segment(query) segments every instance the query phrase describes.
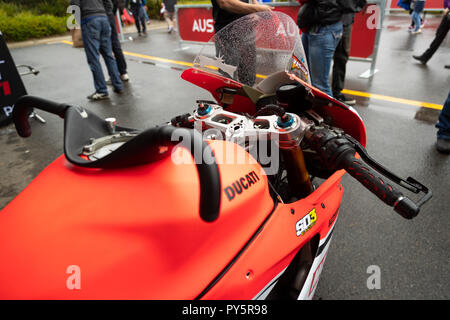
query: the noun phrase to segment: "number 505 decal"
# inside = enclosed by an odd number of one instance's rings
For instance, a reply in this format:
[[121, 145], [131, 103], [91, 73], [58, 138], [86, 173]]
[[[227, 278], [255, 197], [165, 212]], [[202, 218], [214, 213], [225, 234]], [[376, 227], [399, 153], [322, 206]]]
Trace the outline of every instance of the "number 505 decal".
[[296, 223], [296, 235], [299, 236], [305, 234], [315, 223], [317, 219], [317, 217], [315, 209], [312, 209], [310, 212]]

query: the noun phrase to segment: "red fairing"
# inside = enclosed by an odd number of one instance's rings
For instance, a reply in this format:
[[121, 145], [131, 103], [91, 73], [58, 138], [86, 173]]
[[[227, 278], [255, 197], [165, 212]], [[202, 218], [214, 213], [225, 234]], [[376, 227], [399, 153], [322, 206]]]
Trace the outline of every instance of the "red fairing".
[[[194, 68], [189, 68], [182, 73], [181, 78], [193, 84], [210, 92], [216, 101], [221, 101], [220, 94], [218, 90], [222, 88], [240, 89], [244, 86], [241, 83], [225, 77]], [[226, 111], [235, 112], [245, 112], [249, 114], [254, 114], [256, 111], [256, 106], [249, 98], [241, 95], [235, 95], [233, 104], [228, 107]]]
[[309, 89], [311, 94], [316, 98], [327, 101], [329, 103], [324, 103], [314, 110], [331, 121], [330, 125], [340, 128], [357, 140], [365, 147], [366, 145], [366, 129], [363, 121], [354, 108], [346, 105], [334, 98], [307, 83], [291, 74], [290, 76]]
[[[330, 125], [341, 128], [347, 133], [360, 142], [364, 146], [366, 146], [366, 132], [364, 124], [361, 118], [354, 109], [329, 96], [325, 93], [296, 77], [293, 75], [289, 75], [294, 79], [299, 82], [308, 89], [312, 96], [325, 102], [314, 110], [327, 119], [333, 120]], [[224, 88], [240, 89], [244, 86], [238, 82], [223, 76], [194, 68], [189, 68], [183, 72], [181, 77], [185, 80], [194, 84], [210, 92], [216, 101], [220, 103], [220, 94], [219, 89]], [[246, 96], [238, 93], [234, 97], [233, 103], [227, 107], [227, 111], [234, 112], [244, 112], [253, 115], [256, 111], [256, 107], [252, 100]]]

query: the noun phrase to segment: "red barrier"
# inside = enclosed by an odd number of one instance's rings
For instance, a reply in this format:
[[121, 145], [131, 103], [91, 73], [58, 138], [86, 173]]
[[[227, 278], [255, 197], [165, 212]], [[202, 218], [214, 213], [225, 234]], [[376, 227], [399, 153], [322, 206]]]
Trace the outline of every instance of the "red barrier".
[[[443, 0], [426, 0], [425, 5], [425, 10], [428, 9], [443, 9]], [[403, 10], [405, 10], [397, 5], [398, 1], [399, 0], [391, 0], [390, 8], [392, 9]]]
[[197, 42], [208, 42], [210, 38], [214, 35], [214, 21], [212, 17], [212, 6], [208, 5], [203, 6], [177, 6], [177, 18], [178, 32], [179, 36], [182, 41]]
[[[176, 7], [177, 13], [177, 20], [180, 40], [186, 42], [203, 43], [208, 41], [214, 34], [214, 22], [212, 16], [212, 9], [211, 5], [181, 5]], [[367, 58], [371, 56], [374, 51], [377, 29], [367, 27], [371, 24], [366, 23], [373, 17], [373, 13], [361, 13], [356, 14], [352, 34], [352, 43], [350, 53], [351, 57], [358, 58]], [[298, 3], [270, 3], [268, 4], [274, 6], [274, 10], [283, 12], [288, 15], [296, 21], [299, 8]]]
[[[355, 15], [355, 20], [352, 28], [351, 41], [350, 56], [360, 58], [369, 58], [374, 51], [374, 47], [376, 38], [377, 28], [370, 28], [367, 26], [372, 25], [372, 21], [371, 21], [373, 13], [367, 12], [361, 12]], [[371, 23], [367, 24], [369, 20]]]
[[[197, 7], [188, 7], [178, 8], [178, 15], [177, 20], [179, 28], [179, 35], [182, 41], [195, 42], [201, 42], [199, 43], [207, 42], [214, 34], [214, 21], [212, 17], [212, 10], [211, 6], [199, 6]], [[294, 19], [296, 19], [298, 10], [298, 6], [280, 6], [275, 8], [275, 10], [282, 12], [290, 16]], [[282, 30], [279, 32], [291, 32], [291, 30]]]

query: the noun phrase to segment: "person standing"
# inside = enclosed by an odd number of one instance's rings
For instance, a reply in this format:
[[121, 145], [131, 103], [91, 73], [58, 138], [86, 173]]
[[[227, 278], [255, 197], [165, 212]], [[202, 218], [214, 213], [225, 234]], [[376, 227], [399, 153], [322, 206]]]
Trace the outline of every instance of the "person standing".
[[168, 33], [170, 33], [175, 30], [176, 26], [175, 25], [175, 5], [177, 4], [177, 0], [163, 0], [162, 3], [164, 13], [164, 17], [168, 25]]
[[412, 13], [411, 16], [412, 21], [414, 24], [414, 30], [410, 32], [412, 33], [410, 34], [416, 34], [421, 33], [422, 30], [421, 25], [421, 13], [423, 12], [425, 4], [425, 0], [416, 0], [414, 4], [414, 8]]
[[149, 25], [151, 22], [147, 12], [148, 8], [146, 2], [146, 0], [142, 0], [141, 3], [142, 1], [141, 5], [143, 12], [145, 20], [145, 22]]
[[105, 99], [109, 97], [106, 83], [100, 62], [100, 54], [104, 59], [105, 63], [114, 88], [114, 92], [119, 93], [123, 93], [123, 85], [117, 68], [117, 64], [112, 54], [111, 37], [111, 29], [106, 12], [112, 11], [112, 5], [111, 0], [70, 0], [70, 4], [79, 7], [81, 11], [81, 26], [83, 42], [88, 64], [92, 73], [96, 92], [86, 97], [91, 100], [98, 100]]
[[444, 13], [441, 21], [436, 31], [436, 34], [428, 49], [421, 55], [413, 55], [413, 58], [419, 61], [423, 64], [426, 64], [431, 58], [437, 50], [445, 38], [450, 28], [450, 0], [444, 0]]
[[332, 97], [332, 91], [329, 80], [330, 71], [332, 62], [336, 48], [342, 37], [343, 31], [342, 17], [346, 13], [352, 13], [360, 11], [365, 4], [365, 0], [298, 0], [302, 5], [299, 11], [297, 23], [302, 32], [302, 41], [310, 70], [312, 85]]
[[268, 11], [273, 10], [273, 7], [267, 6], [269, 5], [260, 4], [255, 0], [211, 0], [213, 10], [214, 28], [216, 33], [228, 24], [248, 14], [263, 11]]
[[342, 93], [344, 86], [346, 71], [346, 65], [348, 61], [350, 52], [351, 42], [351, 38], [352, 28], [354, 20], [354, 13], [348, 13], [343, 15], [342, 20], [343, 26], [343, 30], [342, 37], [338, 44], [334, 53], [333, 59], [332, 78], [332, 93], [334, 98], [349, 105], [353, 105], [356, 104], [356, 100], [352, 98], [348, 97]]
[[436, 126], [438, 128], [437, 135], [436, 148], [440, 153], [450, 154], [450, 91], [442, 109], [439, 116], [439, 120]]
[[136, 27], [138, 32], [138, 35], [141, 36], [142, 34], [146, 35], [146, 25], [145, 16], [142, 5], [143, 4], [142, 0], [126, 0], [125, 7], [126, 9], [129, 6], [134, 18]]
[[[129, 77], [127, 71], [127, 64], [122, 50], [120, 41], [119, 41], [117, 29], [116, 24], [116, 14], [118, 9], [119, 12], [123, 12], [124, 6], [123, 0], [112, 0], [113, 7], [112, 10], [107, 12], [108, 17], [111, 30], [111, 39], [112, 49], [117, 65], [121, 80], [124, 81], [129, 81]], [[112, 84], [111, 79], [107, 81], [108, 84]]]
[[[258, 4], [256, 0], [211, 0], [213, 8], [213, 12], [215, 39], [216, 55], [223, 58], [225, 63], [230, 65], [237, 66], [237, 73], [240, 82], [249, 86], [253, 86], [256, 80], [256, 45], [254, 37], [254, 32], [251, 30], [247, 30], [247, 41], [242, 41], [240, 34], [227, 33], [226, 37], [220, 37], [219, 31], [232, 22], [248, 14], [263, 11], [270, 11], [274, 8], [267, 5]], [[229, 75], [224, 72], [225, 76], [233, 77], [233, 75]], [[241, 45], [237, 48], [235, 47]]]

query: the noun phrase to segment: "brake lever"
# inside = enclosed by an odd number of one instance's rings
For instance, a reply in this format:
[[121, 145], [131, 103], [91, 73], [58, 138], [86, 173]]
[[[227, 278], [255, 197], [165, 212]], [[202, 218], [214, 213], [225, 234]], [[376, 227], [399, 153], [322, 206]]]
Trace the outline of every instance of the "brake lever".
[[344, 137], [350, 142], [361, 157], [364, 161], [374, 169], [384, 176], [398, 185], [416, 194], [423, 192], [425, 195], [416, 203], [420, 207], [432, 198], [432, 191], [418, 181], [411, 177], [409, 177], [405, 180], [389, 170], [369, 156], [367, 150], [355, 139], [348, 134], [344, 134]]

